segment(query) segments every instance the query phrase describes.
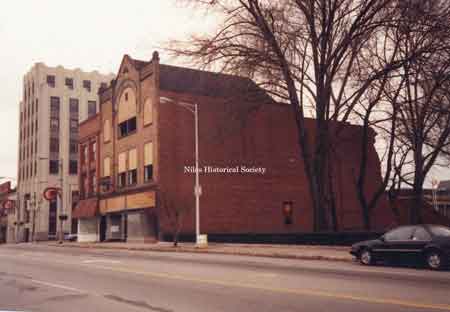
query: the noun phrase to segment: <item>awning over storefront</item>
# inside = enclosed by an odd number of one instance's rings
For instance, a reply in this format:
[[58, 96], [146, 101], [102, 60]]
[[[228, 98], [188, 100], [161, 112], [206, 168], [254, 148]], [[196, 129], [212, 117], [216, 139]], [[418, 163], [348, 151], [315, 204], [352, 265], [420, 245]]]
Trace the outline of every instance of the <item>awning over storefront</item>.
[[92, 198], [90, 199], [80, 200], [75, 208], [72, 213], [72, 218], [90, 218], [95, 217], [98, 213], [98, 199], [96, 198]]

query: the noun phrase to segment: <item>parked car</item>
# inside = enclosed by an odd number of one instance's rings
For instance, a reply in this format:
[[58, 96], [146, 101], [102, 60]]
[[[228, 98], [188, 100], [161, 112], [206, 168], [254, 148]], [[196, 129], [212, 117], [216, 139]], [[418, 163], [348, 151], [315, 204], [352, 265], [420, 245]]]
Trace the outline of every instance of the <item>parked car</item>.
[[64, 240], [69, 241], [77, 241], [77, 234], [75, 233], [64, 233]]
[[378, 239], [360, 242], [352, 245], [350, 253], [356, 257], [363, 265], [370, 265], [379, 261], [386, 261], [390, 262], [394, 261], [402, 263], [407, 262], [422, 263], [432, 270], [439, 270], [447, 267], [450, 263], [450, 228], [438, 225], [417, 225], [413, 226], [404, 226], [398, 227], [386, 233]]

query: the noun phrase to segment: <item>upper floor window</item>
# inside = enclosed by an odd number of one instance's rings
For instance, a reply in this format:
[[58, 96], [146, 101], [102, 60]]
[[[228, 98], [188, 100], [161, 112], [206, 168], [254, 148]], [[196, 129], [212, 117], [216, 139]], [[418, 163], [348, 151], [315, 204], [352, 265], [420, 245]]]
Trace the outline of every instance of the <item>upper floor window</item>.
[[69, 174], [72, 175], [76, 175], [78, 172], [78, 164], [77, 160], [70, 160], [69, 163]]
[[88, 118], [93, 116], [96, 115], [97, 112], [96, 101], [88, 101]]
[[46, 77], [47, 83], [48, 85], [53, 88], [56, 86], [55, 77], [54, 75], [47, 75], [47, 79]]
[[152, 123], [153, 121], [153, 106], [151, 98], [147, 98], [147, 99], [144, 104], [144, 125], [147, 125]]
[[133, 150], [129, 150], [128, 155], [128, 174], [127, 172], [128, 178], [128, 185], [133, 185], [137, 184], [137, 150], [135, 149], [131, 149]]
[[91, 162], [96, 160], [96, 142], [92, 142], [91, 145], [91, 155], [90, 160]]
[[153, 179], [153, 144], [154, 143], [150, 142], [144, 145], [144, 181], [147, 182]]
[[104, 122], [103, 131], [103, 139], [105, 143], [110, 141], [111, 137], [111, 124], [109, 120], [105, 120]]
[[49, 160], [49, 173], [52, 174], [58, 174], [59, 170], [59, 161], [57, 160]]
[[137, 105], [136, 96], [134, 91], [131, 87], [127, 87], [122, 93], [119, 99], [118, 108], [118, 123], [119, 137], [123, 137], [132, 133], [137, 130], [137, 119], [136, 121]]
[[137, 122], [136, 117], [134, 117], [130, 119], [119, 124], [118, 129], [119, 127], [119, 138], [129, 135], [135, 132], [137, 127], [136, 122]]
[[74, 83], [73, 78], [65, 78], [65, 85], [71, 90], [75, 89], [74, 88]]
[[125, 152], [123, 152], [118, 155], [118, 187], [120, 188], [125, 187], [126, 183], [126, 157], [127, 153]]
[[90, 92], [91, 90], [91, 81], [89, 80], [83, 80], [83, 88], [84, 88]]
[[110, 173], [111, 159], [110, 157], [105, 157], [103, 161], [103, 177], [110, 177]]

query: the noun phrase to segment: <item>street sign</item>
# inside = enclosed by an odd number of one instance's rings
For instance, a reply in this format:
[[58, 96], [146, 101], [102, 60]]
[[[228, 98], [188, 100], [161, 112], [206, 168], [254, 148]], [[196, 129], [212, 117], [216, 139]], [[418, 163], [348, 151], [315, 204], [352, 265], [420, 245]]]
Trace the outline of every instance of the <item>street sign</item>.
[[198, 196], [196, 195], [201, 196], [202, 194], [202, 189], [201, 185], [197, 185], [199, 186], [195, 186], [194, 189], [194, 195]]

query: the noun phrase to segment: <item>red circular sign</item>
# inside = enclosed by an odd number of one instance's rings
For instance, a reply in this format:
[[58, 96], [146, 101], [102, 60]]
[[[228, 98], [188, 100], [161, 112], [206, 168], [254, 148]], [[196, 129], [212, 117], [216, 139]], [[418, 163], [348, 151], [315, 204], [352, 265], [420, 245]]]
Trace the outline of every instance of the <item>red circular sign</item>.
[[49, 201], [56, 199], [57, 195], [58, 195], [59, 189], [55, 187], [49, 187], [44, 190], [43, 195], [44, 198]]

